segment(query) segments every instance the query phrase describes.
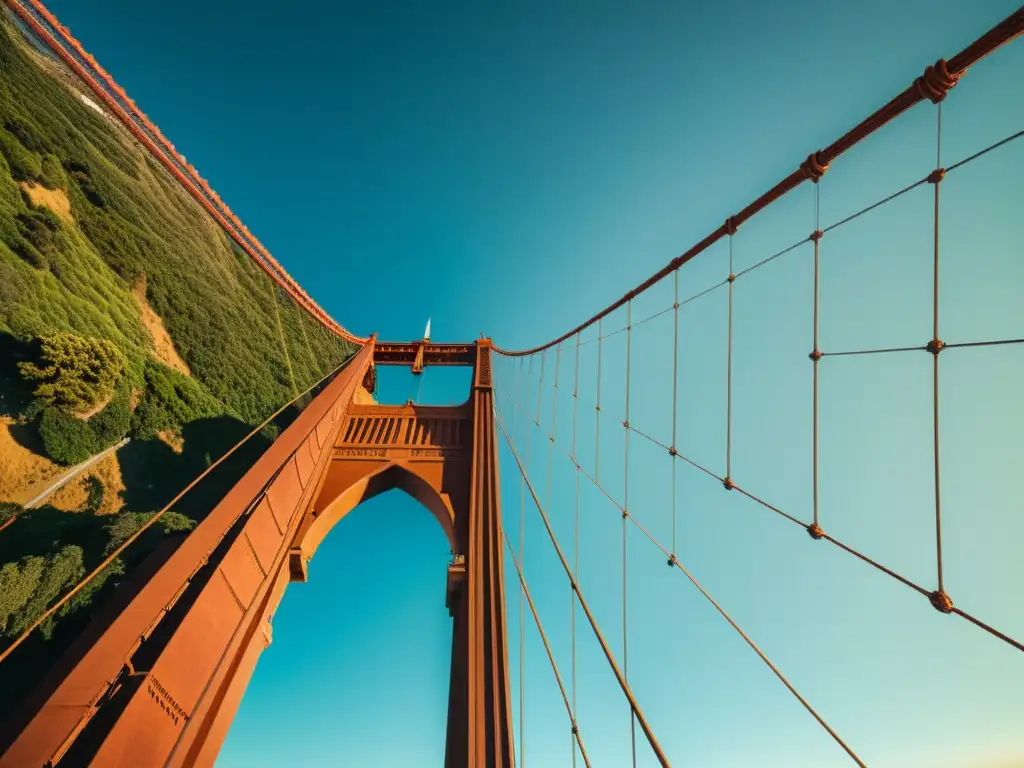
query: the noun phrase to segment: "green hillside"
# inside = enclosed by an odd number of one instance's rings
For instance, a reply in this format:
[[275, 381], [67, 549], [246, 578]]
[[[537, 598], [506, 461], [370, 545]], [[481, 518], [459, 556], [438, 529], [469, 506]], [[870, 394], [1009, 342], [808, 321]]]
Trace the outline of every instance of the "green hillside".
[[[23, 629], [49, 604], [246, 432], [340, 363], [352, 350], [304, 313], [236, 247], [210, 217], [119, 126], [81, 100], [86, 91], [65, 68], [35, 51], [5, 14], [0, 14], [0, 438], [0, 523], [17, 516], [0, 534], [0, 648]], [[50, 659], [89, 615], [98, 588], [109, 592], [164, 534], [157, 532], [108, 569], [106, 583], [76, 597], [21, 653], [26, 664], [0, 665], [0, 717], [22, 687], [8, 669]], [[169, 532], [190, 529], [277, 432], [269, 428], [179, 504], [162, 528]], [[62, 467], [82, 461], [127, 437], [132, 441], [42, 507], [22, 514], [18, 504], [58, 475]]]

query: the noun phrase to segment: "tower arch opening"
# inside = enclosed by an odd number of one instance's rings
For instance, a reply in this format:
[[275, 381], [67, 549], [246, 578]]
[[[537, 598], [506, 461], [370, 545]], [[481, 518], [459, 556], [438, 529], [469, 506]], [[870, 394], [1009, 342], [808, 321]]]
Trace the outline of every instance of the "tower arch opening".
[[[445, 720], [453, 624], [443, 602], [443, 571], [449, 559], [447, 537], [419, 502], [395, 488], [367, 500], [336, 521], [310, 564], [308, 583], [289, 584], [272, 617], [273, 641], [262, 653], [227, 732], [217, 765], [240, 765], [253, 762], [269, 765], [353, 765], [400, 764], [415, 768], [443, 765], [445, 747]], [[419, 733], [416, 754], [405, 753], [401, 739], [395, 740], [396, 722]]]

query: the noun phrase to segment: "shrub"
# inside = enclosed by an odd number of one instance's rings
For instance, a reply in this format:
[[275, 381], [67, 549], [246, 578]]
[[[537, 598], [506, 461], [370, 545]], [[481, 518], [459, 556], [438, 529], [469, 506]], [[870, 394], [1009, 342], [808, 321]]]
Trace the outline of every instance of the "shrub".
[[42, 157], [40, 179], [41, 184], [49, 189], [61, 189], [67, 187], [67, 178], [59, 158], [55, 155], [51, 153], [47, 153]]
[[17, 338], [23, 341], [28, 341], [38, 336], [46, 327], [46, 323], [40, 315], [31, 307], [21, 305], [14, 307], [8, 318], [7, 322], [12, 334]]
[[56, 462], [69, 465], [80, 463], [117, 442], [127, 434], [131, 423], [131, 415], [129, 407], [129, 395], [123, 387], [104, 409], [88, 420], [82, 420], [58, 408], [50, 406], [44, 408], [39, 422], [39, 432], [46, 454]]
[[46, 564], [45, 558], [36, 556], [24, 558], [21, 563], [11, 562], [0, 567], [0, 633], [6, 633], [9, 618], [23, 607], [30, 599], [38, 586]]
[[[81, 547], [74, 545], [67, 545], [46, 561], [35, 587], [30, 596], [10, 617], [6, 630], [7, 636], [15, 636], [27, 628], [68, 588], [72, 587], [84, 574], [83, 551]], [[34, 563], [35, 557], [28, 560], [35, 567], [39, 567]]]
[[[58, 611], [56, 615], [62, 617], [88, 607], [96, 595], [107, 583], [110, 579], [122, 576], [126, 573], [125, 563], [119, 558], [115, 558], [110, 564], [87, 584]], [[53, 628], [53, 617], [41, 627], [43, 636], [48, 640]]]
[[102, 504], [104, 495], [104, 487], [101, 481], [93, 475], [86, 479], [85, 483], [87, 487], [87, 500], [85, 506], [91, 512], [96, 513]]
[[68, 411], [89, 409], [110, 396], [118, 380], [124, 372], [126, 363], [124, 355], [112, 342], [104, 339], [87, 338], [65, 332], [58, 332], [41, 337], [40, 365], [33, 363], [18, 363], [22, 376], [27, 382], [40, 381], [34, 392], [37, 397], [47, 403]]
[[90, 425], [56, 408], [48, 407], [43, 412], [39, 426], [39, 432], [46, 454], [56, 462], [69, 465], [76, 464], [89, 458], [95, 452], [96, 444], [95, 434]]
[[36, 128], [31, 122], [15, 117], [10, 117], [5, 122], [4, 127], [20, 144], [33, 153], [42, 153], [48, 151], [50, 147], [50, 143]]
[[46, 269], [51, 259], [57, 255], [57, 243], [55, 235], [60, 226], [58, 218], [48, 209], [42, 207], [18, 214], [16, 224], [20, 236], [11, 247], [21, 257], [37, 268]]
[[3, 526], [6, 522], [19, 515], [24, 510], [20, 505], [13, 502], [0, 502], [0, 526]]
[[196, 420], [221, 415], [224, 411], [223, 405], [204, 391], [199, 383], [165, 366], [152, 361], [147, 361], [145, 371], [146, 388], [144, 397], [134, 413], [131, 432], [137, 439], [151, 439], [164, 430], [180, 431], [185, 425]]
[[[138, 531], [147, 522], [154, 516], [155, 512], [125, 512], [116, 516], [111, 524], [107, 527], [109, 540], [103, 555], [108, 555]], [[192, 530], [195, 526], [195, 521], [183, 514], [169, 510], [163, 514], [154, 526], [143, 535], [161, 531], [165, 534], [176, 532]]]
[[105, 408], [86, 422], [92, 427], [96, 435], [100, 450], [113, 444], [128, 434], [131, 425], [130, 396], [126, 388], [122, 388]]
[[5, 244], [18, 256], [27, 263], [33, 267], [40, 270], [46, 270], [49, 266], [49, 261], [46, 256], [42, 253], [27, 239], [19, 234], [16, 234], [5, 239]]
[[0, 151], [7, 161], [12, 175], [16, 180], [25, 181], [33, 181], [39, 178], [42, 172], [41, 160], [39, 156], [23, 146], [16, 137], [6, 130], [0, 129]]

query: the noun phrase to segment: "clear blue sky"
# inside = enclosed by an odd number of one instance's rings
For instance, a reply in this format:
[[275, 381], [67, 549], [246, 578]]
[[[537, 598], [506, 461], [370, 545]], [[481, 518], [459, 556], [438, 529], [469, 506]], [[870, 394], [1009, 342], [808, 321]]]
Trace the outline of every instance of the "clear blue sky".
[[[966, 3], [950, 0], [607, 2], [288, 3], [211, 0], [164, 3], [51, 1], [50, 6], [314, 297], [352, 331], [407, 339], [432, 315], [435, 339], [462, 340], [486, 332], [507, 347], [530, 345], [565, 330], [678, 254], [908, 84], [929, 63], [954, 53], [1016, 8], [1014, 0]], [[955, 617], [941, 616], [920, 596], [718, 484], [679, 464], [679, 556], [870, 766], [938, 768], [1024, 766], [1024, 656]], [[217, 766], [438, 766], [443, 754], [450, 621], [443, 605], [446, 542], [430, 516], [402, 496], [387, 495], [342, 522], [311, 562], [311, 582], [292, 587]], [[850, 764], [843, 753], [663, 555], [632, 529], [629, 534], [630, 679], [674, 765], [819, 767]], [[826, 359], [822, 364], [821, 511], [823, 528], [930, 588], [934, 588], [929, 358], [922, 354]], [[947, 588], [956, 603], [1019, 638], [1024, 636], [1021, 504], [1023, 345], [943, 353], [943, 487]], [[810, 517], [810, 256], [806, 246], [736, 282], [733, 473], [738, 483], [805, 520]], [[930, 188], [922, 188], [822, 240], [822, 348], [829, 350], [922, 344], [930, 338]], [[1023, 141], [950, 175], [943, 185], [942, 338], [951, 342], [1024, 336]], [[681, 316], [680, 449], [724, 475], [725, 295], [721, 289], [687, 306]], [[834, 165], [821, 184], [821, 220], [826, 225], [924, 175], [935, 166], [935, 108], [924, 104]], [[1019, 42], [975, 67], [943, 104], [943, 165], [1024, 127], [1024, 43]], [[583, 480], [581, 583], [619, 655], [621, 525], [618, 512]], [[628, 711], [583, 622], [578, 623], [580, 726], [596, 766], [628, 766]], [[532, 623], [526, 630], [526, 763], [540, 767], [570, 765], [569, 728]], [[633, 424], [669, 442], [671, 313], [634, 331]], [[534, 511], [527, 508], [527, 574], [564, 674], [569, 669], [569, 592]], [[809, 185], [742, 228], [733, 242], [738, 269], [810, 234], [814, 195]], [[668, 456], [632, 439], [629, 507], [662, 540], [671, 538]], [[621, 499], [623, 335], [604, 348], [608, 422], [601, 444], [602, 478]], [[552, 474], [552, 513], [560, 539], [571, 547], [575, 478], [560, 449], [571, 437], [571, 403], [563, 377]], [[727, 274], [727, 250], [718, 246], [683, 270], [682, 296], [716, 283]], [[463, 399], [467, 380], [429, 372], [421, 396], [437, 403]], [[517, 537], [520, 489], [508, 453], [502, 459], [506, 522]], [[509, 603], [513, 688], [519, 690], [518, 602], [513, 589]], [[670, 282], [637, 301], [636, 319], [672, 304]], [[548, 443], [535, 428], [530, 474], [544, 490]], [[581, 359], [583, 403], [593, 403], [595, 344]], [[405, 400], [413, 385], [398, 374], [382, 382], [386, 399]], [[579, 419], [581, 455], [593, 457], [593, 410]], [[518, 369], [500, 368], [506, 395]], [[655, 764], [640, 740], [639, 765]], [[542, 413], [550, 421], [549, 378]]]

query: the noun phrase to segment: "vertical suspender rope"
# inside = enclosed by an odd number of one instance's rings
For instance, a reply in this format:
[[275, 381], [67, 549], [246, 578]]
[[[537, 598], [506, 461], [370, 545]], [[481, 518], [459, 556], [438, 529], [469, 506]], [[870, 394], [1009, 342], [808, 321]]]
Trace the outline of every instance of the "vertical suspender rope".
[[[580, 466], [576, 455], [578, 414], [579, 366], [581, 339], [577, 332], [576, 341], [574, 372], [573, 401], [572, 444], [571, 459], [576, 467], [575, 480], [574, 543], [573, 579], [578, 583], [579, 577], [579, 556], [580, 540], [579, 531], [580, 495]], [[576, 603], [575, 594], [570, 585], [571, 655], [571, 712], [573, 723], [572, 760], [573, 768], [577, 766], [577, 754], [576, 743], [578, 739], [577, 690], [576, 629], [575, 607]]]
[[[659, 763], [664, 768], [668, 768], [670, 763], [654, 734], [623, 674], [615, 660], [614, 656], [603, 635], [578, 583], [572, 576], [572, 569], [568, 562], [555, 534], [548, 516], [531, 482], [525, 476], [524, 466], [515, 449], [511, 447], [513, 457], [521, 474], [525, 479], [525, 483], [564, 572], [572, 585], [581, 608], [622, 691], [633, 709], [636, 719]], [[499, 418], [498, 423], [507, 444], [511, 446], [507, 430], [503, 422]]]
[[601, 394], [602, 353], [603, 337], [602, 327], [603, 325], [603, 319], [598, 319], [598, 337], [596, 390], [595, 417], [595, 459], [594, 474], [595, 484], [599, 479], [599, 453]]
[[158, 511], [151, 516], [142, 526], [121, 543], [100, 563], [57, 601], [42, 613], [16, 638], [0, 652], [0, 664], [9, 657], [27, 638], [34, 630], [66, 604], [105, 569], [135, 541], [160, 520], [182, 498], [204, 478], [212, 472], [232, 455], [244, 444], [282, 413], [302, 395], [306, 394], [341, 370], [358, 352], [354, 352], [349, 355], [333, 370], [294, 399], [283, 405], [203, 470]]
[[572, 397], [573, 401], [572, 424], [571, 460], [576, 464], [577, 458], [576, 452], [577, 444], [578, 408], [579, 379], [580, 341], [580, 335], [576, 334], [574, 369], [574, 379]]
[[672, 397], [672, 433], [671, 446], [669, 450], [671, 477], [671, 515], [672, 519], [671, 546], [671, 553], [668, 563], [670, 567], [674, 565], [677, 547], [677, 476], [676, 457], [678, 453], [677, 436], [678, 414], [678, 379], [679, 315], [679, 269], [673, 273], [674, 285], [673, 322], [674, 327], [673, 336], [673, 374]]
[[939, 354], [945, 345], [939, 338], [939, 267], [940, 244], [939, 237], [940, 215], [940, 183], [945, 175], [941, 163], [941, 139], [942, 107], [941, 100], [937, 105], [937, 120], [936, 169], [929, 178], [934, 188], [933, 235], [933, 301], [932, 322], [933, 336], [927, 347], [933, 357], [933, 451], [937, 589], [932, 598], [933, 605], [939, 610], [948, 613], [952, 608], [952, 602], [944, 590], [941, 526], [940, 438], [939, 391]]
[[734, 273], [733, 244], [734, 229], [731, 218], [727, 222], [729, 229], [728, 237], [729, 253], [728, 300], [728, 329], [727, 352], [727, 395], [726, 466], [724, 482], [726, 488], [730, 490], [733, 486], [731, 478], [732, 413], [732, 365], [733, 327], [733, 287], [736, 277]]
[[[520, 768], [525, 768], [525, 610], [525, 600], [524, 589], [521, 588], [519, 597], [520, 653], [519, 664], [520, 668], [519, 715], [520, 724], [519, 755], [519, 762]], [[525, 454], [525, 468], [521, 482], [521, 492], [519, 546], [518, 560], [521, 567], [525, 568], [524, 556], [525, 542], [525, 519], [526, 473], [529, 469], [532, 441], [532, 433], [527, 422], [527, 444]], [[533, 358], [531, 354], [528, 375], [532, 377]], [[540, 379], [542, 383], [544, 354], [542, 352], [541, 359], [542, 363], [541, 368]], [[538, 388], [538, 419], [540, 404], [540, 382]]]
[[[560, 366], [561, 342], [556, 347], [555, 362], [555, 368], [552, 399], [552, 413], [551, 432], [548, 438], [549, 442], [547, 456], [545, 499], [545, 507], [551, 509], [551, 496], [552, 474], [553, 456], [555, 441], [555, 434], [557, 419], [558, 390]], [[575, 755], [575, 746], [572, 751]]]
[[519, 410], [522, 379], [523, 358], [521, 357], [516, 359], [515, 363], [517, 367], [515, 398], [515, 407], [512, 414], [512, 437], [514, 443], [517, 435], [518, 414]]
[[541, 362], [540, 373], [538, 382], [537, 409], [535, 419], [535, 424], [540, 428], [540, 422], [542, 389], [546, 359], [546, 350], [541, 352]]
[[276, 294], [277, 286], [272, 280], [269, 286], [273, 303], [278, 331], [286, 366], [291, 380], [294, 398], [298, 399], [299, 393], [286, 342]]
[[[627, 558], [627, 518], [629, 514], [629, 474], [630, 402], [631, 362], [632, 300], [627, 301], [625, 397], [624, 442], [624, 496], [622, 516], [622, 596], [623, 670], [624, 677], [628, 682], [628, 623]], [[632, 766], [636, 768], [636, 726], [635, 711], [630, 707], [630, 727]]]
[[303, 313], [299, 321], [300, 330], [304, 340], [306, 349], [310, 356], [314, 372], [317, 377], [322, 376], [323, 371], [311, 346], [306, 329], [306, 321], [307, 315]]
[[577, 745], [583, 758], [586, 768], [592, 768], [585, 748], [568, 698], [552, 651], [538, 613], [523, 574], [507, 536], [504, 536], [505, 542], [517, 571], [521, 588], [525, 594], [540, 637], [551, 666], [570, 719], [573, 738], [573, 746], [574, 760]]
[[818, 454], [819, 432], [819, 363], [822, 357], [819, 344], [820, 260], [820, 241], [823, 234], [820, 228], [820, 179], [815, 178], [814, 183], [814, 212], [815, 228], [811, 238], [813, 242], [813, 279], [812, 352], [810, 356], [812, 363], [812, 491], [813, 522], [808, 530], [815, 539], [820, 538], [822, 533], [819, 523], [819, 463]]
[[552, 405], [552, 422], [550, 439], [553, 444], [556, 427], [557, 403], [559, 384], [560, 358], [562, 345], [560, 341], [556, 348], [555, 367], [555, 373], [553, 385]]
[[553, 454], [555, 442], [555, 433], [556, 427], [559, 377], [560, 365], [561, 341], [557, 346], [555, 360], [555, 371], [553, 387], [552, 404], [552, 417], [551, 432], [549, 436], [549, 442], [547, 466], [547, 475], [545, 497], [545, 506], [550, 509], [550, 502], [552, 475]]
[[[548, 437], [549, 442], [547, 456], [545, 499], [545, 507], [551, 509], [551, 494], [553, 457], [557, 419], [558, 388], [559, 384], [560, 358], [562, 345], [560, 341], [556, 348], [555, 361], [555, 368], [552, 399], [552, 414], [551, 431]], [[575, 745], [573, 745], [573, 754], [575, 757]]]

